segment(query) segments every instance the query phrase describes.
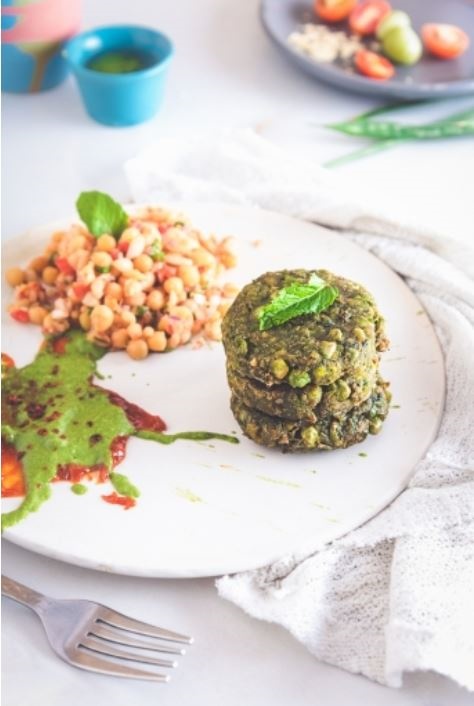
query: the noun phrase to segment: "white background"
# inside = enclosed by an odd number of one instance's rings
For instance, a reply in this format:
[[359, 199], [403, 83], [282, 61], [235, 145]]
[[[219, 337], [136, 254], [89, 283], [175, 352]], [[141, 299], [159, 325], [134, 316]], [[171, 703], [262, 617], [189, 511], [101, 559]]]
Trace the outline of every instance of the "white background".
[[[133, 22], [151, 25], [169, 33], [177, 48], [170, 74], [162, 112], [149, 124], [127, 129], [106, 128], [88, 120], [72, 78], [53, 92], [32, 96], [3, 95], [2, 214], [3, 238], [12, 237], [27, 228], [68, 215], [80, 190], [98, 188], [126, 201], [129, 197], [122, 167], [124, 161], [160, 137], [206, 136], [236, 126], [252, 126], [270, 138], [321, 163], [356, 148], [356, 143], [342, 136], [333, 136], [321, 127], [325, 123], [346, 118], [377, 105], [372, 99], [341, 93], [300, 74], [269, 42], [258, 24], [258, 0], [116, 0], [112, 1], [84, 0], [84, 27], [117, 22]], [[309, 706], [317, 703], [338, 706], [374, 704], [378, 706], [462, 706], [473, 703], [473, 697], [442, 677], [427, 674], [407, 675], [402, 690], [390, 690], [318, 662], [282, 628], [252, 620], [235, 607], [217, 598], [212, 580], [170, 581], [118, 577], [69, 566], [3, 543], [3, 572], [53, 596], [93, 598], [148, 621], [194, 635], [195, 641], [170, 684], [163, 686], [97, 676], [69, 668], [51, 655], [39, 622], [27, 609], [3, 599], [3, 696], [5, 706], [81, 706], [88, 700], [98, 706], [141, 704], [184, 705]], [[474, 181], [474, 149], [471, 139], [420, 144], [407, 144], [339, 169], [339, 173], [361, 191], [371, 194], [375, 202], [397, 207], [403, 220], [411, 220], [472, 243], [472, 185]], [[440, 112], [436, 106], [416, 111], [417, 120], [434, 119]], [[459, 111], [469, 102], [452, 100], [447, 110]], [[153, 536], [146, 539], [153, 551]]]

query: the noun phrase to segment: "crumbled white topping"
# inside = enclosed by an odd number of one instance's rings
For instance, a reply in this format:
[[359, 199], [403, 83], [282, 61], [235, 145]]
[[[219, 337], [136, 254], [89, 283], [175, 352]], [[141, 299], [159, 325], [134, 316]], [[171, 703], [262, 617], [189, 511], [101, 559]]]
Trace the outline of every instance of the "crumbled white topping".
[[322, 24], [316, 24], [308, 23], [303, 25], [300, 31], [293, 32], [288, 38], [289, 44], [302, 53], [306, 54], [316, 61], [326, 63], [331, 63], [338, 59], [345, 61], [349, 60], [359, 49], [363, 48], [363, 44], [358, 37], [349, 35], [342, 31], [333, 30]]

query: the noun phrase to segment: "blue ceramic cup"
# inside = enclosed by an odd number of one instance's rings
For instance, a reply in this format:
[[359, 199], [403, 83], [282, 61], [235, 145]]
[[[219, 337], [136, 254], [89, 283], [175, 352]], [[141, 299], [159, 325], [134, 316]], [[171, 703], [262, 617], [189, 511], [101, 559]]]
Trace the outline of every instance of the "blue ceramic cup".
[[[67, 42], [63, 50], [63, 55], [76, 78], [87, 113], [95, 120], [108, 126], [127, 126], [139, 124], [153, 117], [159, 109], [163, 97], [164, 83], [168, 67], [173, 54], [173, 45], [165, 35], [155, 30], [139, 26], [117, 25], [94, 29], [77, 35]], [[108, 73], [90, 68], [94, 62], [110, 53], [126, 53], [140, 55], [146, 57], [146, 63], [143, 68], [125, 73]]]

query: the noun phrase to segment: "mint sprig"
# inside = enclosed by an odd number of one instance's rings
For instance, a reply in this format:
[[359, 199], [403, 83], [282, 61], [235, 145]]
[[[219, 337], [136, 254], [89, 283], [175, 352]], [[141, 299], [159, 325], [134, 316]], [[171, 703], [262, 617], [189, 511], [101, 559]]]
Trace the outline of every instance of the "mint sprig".
[[294, 318], [302, 315], [320, 313], [332, 305], [339, 293], [336, 288], [328, 284], [314, 273], [307, 284], [295, 282], [279, 290], [275, 298], [268, 304], [261, 308], [258, 313], [259, 329], [264, 330], [281, 325]]
[[76, 207], [81, 220], [84, 222], [91, 234], [97, 237], [103, 234], [110, 234], [116, 238], [118, 238], [128, 225], [128, 216], [120, 204], [107, 194], [99, 191], [81, 192], [76, 202]]

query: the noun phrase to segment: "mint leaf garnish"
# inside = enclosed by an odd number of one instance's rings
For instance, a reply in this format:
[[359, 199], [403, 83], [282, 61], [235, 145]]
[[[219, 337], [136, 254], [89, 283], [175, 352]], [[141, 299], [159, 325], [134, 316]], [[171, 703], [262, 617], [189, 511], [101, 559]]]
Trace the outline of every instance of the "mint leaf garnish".
[[127, 226], [128, 222], [128, 217], [122, 206], [108, 195], [98, 191], [81, 192], [76, 202], [76, 208], [81, 219], [93, 235], [97, 237], [105, 233], [110, 234], [117, 238]]
[[339, 294], [338, 290], [324, 281], [314, 273], [307, 284], [295, 282], [279, 290], [275, 298], [268, 304], [261, 308], [258, 314], [260, 331], [281, 325], [294, 318], [302, 315], [319, 313], [330, 307]]

